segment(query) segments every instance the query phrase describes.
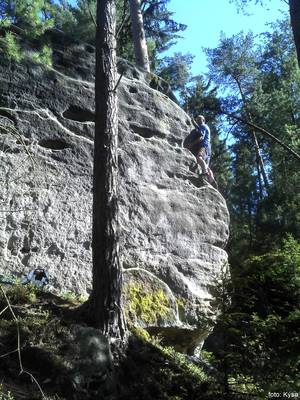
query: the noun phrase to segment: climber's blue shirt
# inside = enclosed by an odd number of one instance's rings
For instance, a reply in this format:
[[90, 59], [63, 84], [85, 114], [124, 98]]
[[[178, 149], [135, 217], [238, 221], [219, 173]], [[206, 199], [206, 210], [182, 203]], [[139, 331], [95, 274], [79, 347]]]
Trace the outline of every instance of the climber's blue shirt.
[[208, 126], [209, 125], [203, 124], [201, 125], [199, 125], [198, 128], [197, 128], [203, 138], [203, 139], [201, 142], [201, 147], [205, 147], [207, 150], [207, 154], [210, 155], [211, 153], [211, 139], [210, 130]]

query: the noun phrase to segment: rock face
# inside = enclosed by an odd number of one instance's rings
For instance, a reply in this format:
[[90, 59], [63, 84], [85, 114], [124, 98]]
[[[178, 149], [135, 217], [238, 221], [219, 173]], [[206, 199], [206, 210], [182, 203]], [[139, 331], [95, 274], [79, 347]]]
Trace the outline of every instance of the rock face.
[[[49, 272], [52, 285], [62, 291], [89, 292], [91, 283], [91, 223], [94, 101], [92, 74], [84, 74], [80, 59], [73, 62], [76, 66], [67, 74], [63, 56], [55, 53], [54, 68], [48, 68], [28, 62], [19, 65], [0, 63], [0, 121], [1, 125], [0, 166], [1, 191], [0, 230], [0, 274], [24, 276], [29, 270], [39, 267], [45, 268]], [[189, 351], [209, 332], [205, 321], [213, 319], [216, 313], [214, 303], [213, 288], [220, 277], [222, 266], [228, 257], [223, 249], [228, 238], [228, 210], [220, 193], [190, 170], [194, 158], [182, 146], [182, 141], [192, 128], [191, 121], [182, 109], [164, 94], [152, 88], [154, 80], [152, 75], [146, 74], [128, 63], [122, 61], [118, 67], [124, 73], [119, 87], [119, 184], [121, 251], [126, 282], [149, 282], [156, 280], [156, 291], [160, 286], [163, 294], [169, 293], [170, 314], [168, 318], [161, 318], [144, 326], [183, 333], [185, 338], [191, 332], [191, 342], [182, 350]], [[84, 64], [93, 68], [93, 55], [90, 50]]]

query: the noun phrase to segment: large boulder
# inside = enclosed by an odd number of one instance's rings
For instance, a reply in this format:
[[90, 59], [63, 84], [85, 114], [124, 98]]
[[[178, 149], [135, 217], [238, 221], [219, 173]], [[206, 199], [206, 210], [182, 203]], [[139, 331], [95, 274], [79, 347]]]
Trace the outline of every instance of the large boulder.
[[[173, 339], [180, 330], [185, 338], [191, 333], [192, 349], [208, 334], [211, 325], [206, 321], [214, 321], [217, 312], [214, 295], [214, 289], [227, 259], [224, 249], [228, 238], [229, 216], [225, 201], [219, 192], [192, 171], [193, 157], [182, 145], [183, 138], [190, 133], [192, 126], [189, 116], [165, 94], [152, 88], [155, 77], [122, 60], [119, 66], [122, 77], [118, 90], [119, 100], [119, 167], [120, 247], [126, 285], [152, 288], [153, 296], [159, 292], [166, 296], [170, 311], [154, 320], [140, 321], [141, 325], [151, 329], [161, 328], [168, 335], [168, 328]], [[0, 62], [0, 122], [1, 126], [0, 165], [0, 178], [2, 182], [0, 220], [0, 274], [24, 276], [29, 270], [39, 267], [48, 270], [52, 285], [61, 291], [89, 292], [91, 285], [92, 176], [94, 112], [94, 85], [92, 73], [80, 77], [80, 59], [69, 75], [61, 66], [62, 62], [57, 53], [54, 68], [48, 68], [28, 61], [21, 64]], [[94, 62], [90, 50], [84, 64], [93, 68]]]

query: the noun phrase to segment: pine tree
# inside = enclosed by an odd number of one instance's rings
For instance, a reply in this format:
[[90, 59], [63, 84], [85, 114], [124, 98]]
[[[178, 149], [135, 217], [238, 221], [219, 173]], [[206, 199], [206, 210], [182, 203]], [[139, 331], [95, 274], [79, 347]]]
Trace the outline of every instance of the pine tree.
[[[289, 0], [284, 3], [288, 3], [289, 6], [290, 22], [292, 29], [294, 41], [294, 44], [296, 48], [297, 52], [298, 64], [300, 68], [300, 4], [298, 0]], [[244, 10], [248, 4], [255, 1], [255, 4], [259, 3], [261, 5], [266, 5], [270, 1], [264, 0], [228, 0], [232, 3], [236, 3], [237, 5], [240, 9]]]
[[97, 6], [96, 66], [95, 99], [96, 107], [94, 156], [93, 206], [93, 289], [86, 308], [90, 319], [106, 336], [123, 339], [125, 332], [124, 314], [121, 302], [122, 280], [122, 273], [119, 255], [119, 236], [117, 183], [118, 169], [117, 155], [118, 139], [118, 117], [116, 83], [116, 42], [115, 35], [116, 21], [115, 0], [99, 0]]
[[170, 84], [171, 90], [178, 92], [179, 97], [184, 101], [184, 99], [187, 95], [187, 86], [191, 79], [191, 67], [194, 57], [194, 56], [189, 53], [185, 54], [179, 53], [174, 53], [174, 55], [170, 57], [165, 57], [161, 60], [159, 62], [156, 69], [157, 74]]
[[12, 24], [18, 27], [29, 39], [38, 37], [49, 27], [53, 26], [54, 22], [52, 14], [52, 10], [53, 10], [51, 2], [44, 0], [16, 0], [14, 1], [6, 0], [1, 1], [0, 14], [0, 20], [7, 25]]
[[133, 42], [135, 53], [135, 58], [137, 65], [143, 68], [150, 73], [150, 67], [149, 62], [148, 51], [145, 36], [143, 17], [141, 10], [140, 4], [140, 0], [130, 0], [130, 10], [131, 18], [132, 34]]

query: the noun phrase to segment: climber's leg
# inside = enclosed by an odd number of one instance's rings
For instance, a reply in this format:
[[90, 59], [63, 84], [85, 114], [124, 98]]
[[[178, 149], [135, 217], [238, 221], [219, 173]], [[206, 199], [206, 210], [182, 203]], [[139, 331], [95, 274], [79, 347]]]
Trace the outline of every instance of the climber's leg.
[[206, 152], [205, 148], [201, 148], [197, 154], [196, 157], [197, 162], [200, 166], [202, 171], [202, 174], [207, 174], [209, 177], [209, 170], [210, 170], [208, 166], [204, 160]]

